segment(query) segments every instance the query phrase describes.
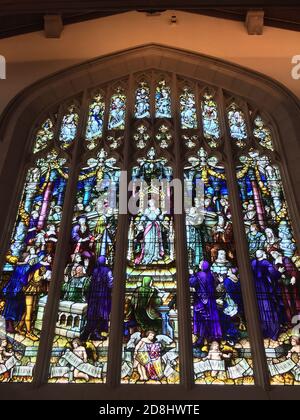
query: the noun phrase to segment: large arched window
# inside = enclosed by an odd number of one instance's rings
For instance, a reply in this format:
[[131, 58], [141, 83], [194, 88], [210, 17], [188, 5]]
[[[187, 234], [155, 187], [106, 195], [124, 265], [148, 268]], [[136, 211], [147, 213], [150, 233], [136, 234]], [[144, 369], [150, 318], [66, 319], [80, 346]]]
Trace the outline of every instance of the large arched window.
[[283, 184], [276, 127], [269, 116], [254, 104], [220, 87], [172, 72], [155, 70], [138, 71], [92, 88], [63, 102], [42, 117], [32, 134], [30, 156], [27, 162], [24, 186], [1, 273], [1, 344], [0, 381], [5, 382], [28, 382], [46, 380], [51, 383], [150, 384], [179, 385], [187, 381], [187, 376], [197, 385], [256, 385], [259, 375], [267, 377], [270, 384], [300, 384], [300, 346], [297, 326], [300, 315], [300, 261]]

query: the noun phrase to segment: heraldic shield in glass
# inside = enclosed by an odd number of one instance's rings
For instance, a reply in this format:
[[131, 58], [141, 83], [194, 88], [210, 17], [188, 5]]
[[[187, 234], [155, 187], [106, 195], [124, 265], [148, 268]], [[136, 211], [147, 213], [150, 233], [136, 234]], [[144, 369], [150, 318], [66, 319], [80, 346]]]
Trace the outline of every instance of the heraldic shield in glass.
[[114, 281], [113, 276], [113, 271], [115, 251], [115, 241], [117, 225], [120, 169], [116, 166], [116, 159], [108, 157], [106, 152], [102, 149], [95, 158], [90, 158], [81, 169], [77, 185], [76, 203], [74, 209], [68, 262], [65, 268], [55, 332], [55, 336], [50, 364], [49, 382], [74, 383], [80, 382], [101, 383], [106, 381], [108, 347], [109, 343], [109, 324], [111, 308], [111, 298]]
[[145, 158], [139, 159], [138, 164], [132, 171], [132, 200], [137, 202], [137, 214], [131, 216], [130, 221], [128, 239], [127, 270], [123, 335], [122, 364], [121, 379], [122, 383], [153, 384], [175, 384], [179, 382], [178, 337], [178, 330], [176, 296], [176, 277], [174, 239], [173, 204], [172, 191], [168, 184], [172, 179], [172, 170], [168, 165], [166, 159], [156, 157], [154, 148], [150, 148]]
[[[297, 249], [285, 199], [279, 168], [271, 162], [270, 158], [253, 150], [240, 158], [240, 164], [237, 170], [237, 174], [243, 206], [244, 220], [249, 249], [251, 265], [258, 303], [260, 320], [271, 381], [272, 385], [295, 385], [300, 384], [300, 369], [299, 365], [300, 357], [299, 334], [300, 308], [300, 258]], [[267, 149], [273, 145], [269, 141]]]
[[[186, 219], [187, 245], [192, 310], [194, 376], [196, 384], [215, 384], [246, 385], [254, 383], [253, 372], [253, 365], [245, 318], [241, 287], [242, 278], [240, 278], [237, 264], [228, 191], [224, 168], [215, 157], [208, 158], [207, 153], [201, 148], [196, 156], [189, 159], [184, 171], [185, 177], [187, 198], [192, 202], [192, 206], [186, 209]], [[204, 194], [199, 195], [197, 187], [200, 183], [204, 184]]]

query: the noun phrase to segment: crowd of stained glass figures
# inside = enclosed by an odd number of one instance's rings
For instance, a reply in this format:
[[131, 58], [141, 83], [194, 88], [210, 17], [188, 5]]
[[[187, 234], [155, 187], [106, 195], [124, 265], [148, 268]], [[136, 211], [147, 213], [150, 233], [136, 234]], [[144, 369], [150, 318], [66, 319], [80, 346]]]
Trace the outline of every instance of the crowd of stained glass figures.
[[[279, 168], [271, 162], [270, 158], [251, 150], [247, 155], [240, 158], [240, 164], [237, 169], [237, 174], [241, 198], [243, 205], [244, 221], [248, 242], [254, 281], [256, 290], [262, 331], [271, 380], [271, 384], [298, 384], [300, 380], [300, 350], [297, 324], [300, 312], [300, 278], [299, 274], [300, 262], [285, 200]], [[274, 147], [269, 139], [266, 148]]]
[[[81, 168], [78, 179], [69, 248], [63, 277], [49, 372], [49, 381], [65, 383], [106, 382], [110, 325], [111, 300], [114, 283], [115, 246], [118, 227], [118, 206], [120, 170], [117, 158], [109, 156], [106, 150], [119, 150], [124, 143], [126, 126], [128, 120], [132, 131], [128, 138], [142, 154], [134, 164], [131, 173], [133, 200], [138, 195], [138, 213], [129, 216], [129, 224], [126, 271], [121, 374], [121, 383], [180, 383], [179, 344], [175, 243], [176, 237], [173, 209], [173, 192], [167, 184], [156, 185], [154, 181], [173, 181], [173, 172], [170, 162], [158, 152], [168, 148], [176, 141], [181, 141], [188, 154], [183, 173], [192, 205], [185, 213], [186, 243], [191, 304], [194, 379], [197, 384], [254, 384], [253, 363], [242, 294], [243, 284], [237, 261], [230, 202], [224, 163], [214, 157], [214, 151], [228, 138], [232, 145], [244, 151], [235, 170], [241, 198], [246, 235], [268, 365], [272, 384], [300, 384], [300, 344], [297, 326], [300, 313], [300, 260], [293, 233], [279, 167], [274, 164], [270, 155], [275, 150], [272, 124], [260, 114], [233, 100], [226, 103], [226, 115], [221, 115], [217, 94], [209, 88], [195, 91], [192, 84], [178, 84], [178, 104], [167, 79], [162, 78], [153, 83], [139, 79], [133, 92], [128, 92], [123, 84], [111, 86], [109, 96], [103, 89], [94, 94], [88, 107], [83, 137], [88, 156]], [[2, 271], [0, 287], [0, 382], [30, 382], [33, 378], [39, 342], [60, 232], [65, 192], [69, 174], [66, 157], [79, 137], [80, 106], [74, 102], [44, 120], [36, 131], [33, 147], [32, 164], [27, 173], [9, 248]], [[198, 197], [196, 185], [201, 181], [204, 185], [204, 197]], [[175, 133], [174, 122], [178, 111], [180, 133]], [[129, 118], [129, 95], [136, 97]], [[166, 209], [166, 197], [172, 205]]]
[[[253, 367], [249, 339], [247, 331], [241, 288], [239, 272], [237, 263], [228, 192], [224, 168], [216, 158], [209, 158], [204, 150], [200, 149], [196, 158], [191, 158], [184, 171], [186, 181], [189, 185], [188, 192], [194, 200], [194, 204], [186, 213], [187, 248], [190, 277], [193, 326], [193, 348], [195, 381], [202, 384], [217, 383], [238, 383], [253, 384]], [[204, 195], [201, 199], [195, 195], [196, 184], [200, 181], [204, 182]]]

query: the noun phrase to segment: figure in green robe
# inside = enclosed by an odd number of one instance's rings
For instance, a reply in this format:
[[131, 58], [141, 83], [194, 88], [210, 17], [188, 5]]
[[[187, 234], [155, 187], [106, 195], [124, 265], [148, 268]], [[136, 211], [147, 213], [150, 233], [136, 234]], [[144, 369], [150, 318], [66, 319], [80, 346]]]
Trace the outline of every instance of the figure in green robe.
[[134, 291], [132, 299], [133, 313], [138, 326], [144, 331], [152, 330], [156, 332], [162, 332], [162, 319], [158, 309], [162, 304], [162, 301], [159, 295], [158, 290], [151, 285], [152, 278], [148, 276], [144, 276], [142, 280], [142, 285]]
[[86, 303], [86, 296], [90, 281], [89, 277], [85, 273], [83, 267], [79, 265], [76, 267], [74, 275], [69, 278], [68, 281], [65, 281], [62, 287], [62, 291], [63, 295], [62, 298], [64, 301], [70, 301], [76, 303]]

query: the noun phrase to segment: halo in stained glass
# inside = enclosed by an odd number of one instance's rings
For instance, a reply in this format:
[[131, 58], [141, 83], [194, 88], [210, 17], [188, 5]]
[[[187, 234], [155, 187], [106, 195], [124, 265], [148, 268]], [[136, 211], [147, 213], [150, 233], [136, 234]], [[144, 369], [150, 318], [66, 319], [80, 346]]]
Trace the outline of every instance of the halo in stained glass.
[[180, 106], [181, 124], [181, 128], [184, 129], [196, 129], [197, 127], [197, 122], [196, 107], [195, 96], [193, 92], [189, 87], [184, 87], [183, 92], [180, 96]]
[[97, 146], [97, 140], [102, 137], [103, 133], [104, 116], [105, 110], [105, 102], [101, 94], [99, 93], [93, 98], [93, 102], [89, 105], [89, 113], [87, 125], [86, 130], [86, 136], [85, 136], [87, 143], [87, 148], [91, 150]]
[[135, 115], [135, 118], [141, 119], [144, 118], [149, 118], [150, 116], [150, 89], [147, 83], [148, 82], [143, 81], [139, 83], [139, 86], [136, 91]]
[[76, 136], [79, 119], [79, 113], [78, 115], [77, 109], [75, 105], [71, 105], [68, 109], [66, 114], [63, 116], [60, 130], [59, 139], [60, 142], [63, 149], [66, 149], [70, 147], [74, 140]]
[[108, 129], [111, 130], [124, 130], [125, 126], [126, 103], [126, 96], [123, 89], [119, 87], [119, 88], [116, 89], [116, 93], [112, 95], [111, 100], [109, 115]]
[[167, 84], [166, 80], [161, 80], [158, 84], [156, 88], [155, 97], [155, 117], [158, 118], [171, 118], [171, 89]]
[[227, 113], [230, 132], [231, 137], [235, 142], [238, 147], [242, 147], [245, 146], [248, 135], [247, 132], [247, 128], [244, 114], [237, 104], [233, 103], [228, 107]]
[[47, 118], [41, 126], [39, 130], [37, 132], [34, 144], [33, 153], [37, 153], [42, 150], [46, 148], [54, 137], [54, 126], [53, 122], [51, 118]]
[[258, 139], [259, 143], [261, 146], [270, 150], [274, 151], [274, 148], [272, 138], [272, 134], [270, 128], [266, 125], [264, 121], [260, 115], [257, 115], [254, 120], [254, 125], [253, 134], [256, 139]]

